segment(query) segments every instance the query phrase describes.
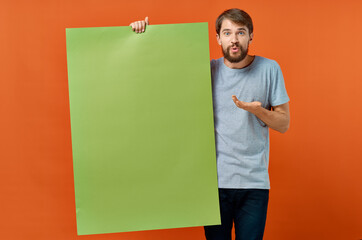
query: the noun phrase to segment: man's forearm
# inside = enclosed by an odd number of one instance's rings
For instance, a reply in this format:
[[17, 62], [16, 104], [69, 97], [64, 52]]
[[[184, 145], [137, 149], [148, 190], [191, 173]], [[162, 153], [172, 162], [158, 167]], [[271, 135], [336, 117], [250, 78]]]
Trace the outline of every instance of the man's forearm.
[[255, 115], [269, 127], [279, 132], [284, 133], [288, 130], [289, 126], [289, 115], [287, 112], [275, 111], [271, 111], [264, 108], [260, 106], [252, 112]]

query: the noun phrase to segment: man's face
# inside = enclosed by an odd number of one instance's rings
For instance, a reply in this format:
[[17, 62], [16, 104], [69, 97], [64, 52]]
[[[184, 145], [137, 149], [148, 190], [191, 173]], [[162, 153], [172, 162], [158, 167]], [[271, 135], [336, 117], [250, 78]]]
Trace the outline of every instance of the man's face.
[[222, 49], [225, 59], [232, 63], [236, 63], [242, 61], [247, 55], [248, 51], [248, 47], [253, 38], [253, 34], [249, 34], [249, 31], [247, 27], [243, 25], [235, 23], [228, 19], [224, 19], [222, 23], [220, 31], [220, 35], [217, 34], [217, 40]]

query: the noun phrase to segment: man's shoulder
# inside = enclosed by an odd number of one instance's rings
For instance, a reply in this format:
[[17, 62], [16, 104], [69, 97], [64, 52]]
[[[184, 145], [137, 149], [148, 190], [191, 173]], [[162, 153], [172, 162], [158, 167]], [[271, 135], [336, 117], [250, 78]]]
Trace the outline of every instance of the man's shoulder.
[[221, 58], [215, 59], [211, 59], [210, 61], [210, 65], [211, 69], [215, 69], [219, 67], [219, 66], [222, 61], [222, 56]]
[[215, 59], [211, 59], [210, 62], [211, 65], [219, 63], [221, 61], [222, 61], [223, 58], [221, 57], [222, 58]]
[[255, 57], [257, 60], [257, 64], [267, 68], [280, 68], [280, 67], [276, 60], [270, 59], [265, 57], [259, 56], [255, 56]]

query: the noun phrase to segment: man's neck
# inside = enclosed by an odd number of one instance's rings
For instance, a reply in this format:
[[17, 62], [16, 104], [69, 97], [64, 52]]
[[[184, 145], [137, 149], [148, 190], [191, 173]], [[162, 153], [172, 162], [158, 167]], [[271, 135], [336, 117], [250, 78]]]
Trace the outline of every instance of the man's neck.
[[224, 64], [228, 67], [234, 69], [240, 69], [246, 67], [252, 63], [255, 57], [255, 54], [254, 56], [248, 55], [241, 61], [236, 63], [233, 63], [229, 61], [225, 58], [224, 59]]

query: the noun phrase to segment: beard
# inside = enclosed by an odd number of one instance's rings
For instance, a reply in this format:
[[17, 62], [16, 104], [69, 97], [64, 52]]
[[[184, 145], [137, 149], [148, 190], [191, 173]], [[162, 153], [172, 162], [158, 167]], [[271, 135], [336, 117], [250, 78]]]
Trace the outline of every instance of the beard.
[[[230, 62], [233, 63], [237, 63], [241, 61], [247, 56], [248, 52], [248, 46], [246, 50], [241, 47], [237, 42], [236, 44], [227, 47], [226, 50], [223, 47], [222, 50], [224, 57], [225, 58]], [[240, 51], [238, 55], [234, 57], [230, 55], [230, 49], [233, 47], [238, 47]]]

